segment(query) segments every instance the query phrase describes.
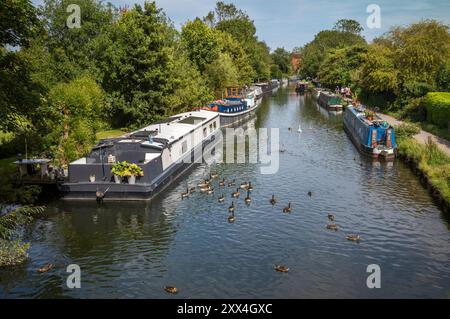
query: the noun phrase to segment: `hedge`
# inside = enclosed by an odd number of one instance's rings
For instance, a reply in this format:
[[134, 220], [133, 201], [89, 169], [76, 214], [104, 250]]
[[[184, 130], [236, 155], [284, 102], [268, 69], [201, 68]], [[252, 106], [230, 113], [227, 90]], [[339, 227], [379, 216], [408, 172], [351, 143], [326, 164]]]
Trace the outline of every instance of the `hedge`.
[[427, 113], [427, 120], [432, 123], [440, 127], [444, 128], [448, 127], [450, 120], [450, 92], [429, 92], [425, 97], [424, 102], [426, 107]]

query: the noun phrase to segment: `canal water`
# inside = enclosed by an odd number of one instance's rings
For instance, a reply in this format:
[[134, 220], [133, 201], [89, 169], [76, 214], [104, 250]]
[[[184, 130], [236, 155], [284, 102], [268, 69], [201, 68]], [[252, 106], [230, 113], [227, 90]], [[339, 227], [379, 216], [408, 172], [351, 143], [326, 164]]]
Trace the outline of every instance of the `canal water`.
[[[149, 203], [137, 202], [105, 203], [98, 207], [95, 201], [70, 203], [58, 201], [49, 204], [46, 218], [35, 222], [26, 233], [25, 240], [31, 242], [30, 261], [15, 270], [0, 270], [0, 298], [24, 297], [29, 298], [67, 297], [84, 298], [317, 298], [327, 297], [348, 298], [374, 298], [421, 297], [450, 298], [450, 220], [440, 210], [409, 168], [399, 161], [390, 164], [371, 161], [359, 154], [343, 130], [342, 115], [329, 114], [318, 106], [310, 96], [297, 96], [292, 88], [285, 88], [264, 99], [255, 119], [249, 123], [257, 128], [279, 128], [280, 141], [286, 151], [279, 154], [280, 166], [277, 174], [261, 175], [260, 164], [222, 164], [212, 167], [228, 180], [251, 181], [254, 188], [251, 205], [245, 206], [242, 194], [236, 202], [236, 221], [231, 225], [227, 220], [232, 188], [226, 187], [212, 195], [196, 193], [187, 199], [180, 200], [187, 183], [197, 181], [205, 174], [205, 165], [195, 168]], [[66, 266], [74, 263], [81, 267], [81, 289], [68, 289]], [[378, 264], [381, 271], [381, 289], [369, 289], [366, 284], [369, 264]], [[334, 214], [338, 231], [326, 230], [328, 212]], [[282, 264], [291, 268], [287, 274], [274, 271], [274, 264]], [[178, 295], [169, 295], [163, 290], [166, 285], [179, 287]], [[48, 263], [54, 264], [54, 269], [40, 275], [36, 270]], [[361, 234], [360, 243], [346, 241], [346, 234]], [[292, 214], [283, 214], [282, 208], [292, 202]], [[273, 193], [279, 201], [273, 208], [269, 201]], [[223, 191], [226, 196], [225, 204], [219, 204], [217, 200]], [[300, 123], [303, 133], [296, 133]]]

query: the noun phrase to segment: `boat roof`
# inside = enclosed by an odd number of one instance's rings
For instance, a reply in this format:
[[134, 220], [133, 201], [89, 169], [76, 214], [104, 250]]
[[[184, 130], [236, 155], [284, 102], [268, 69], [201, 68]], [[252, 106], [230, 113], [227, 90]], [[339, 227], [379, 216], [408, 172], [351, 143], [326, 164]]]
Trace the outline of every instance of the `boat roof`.
[[137, 135], [144, 135], [145, 132], [152, 133], [152, 137], [154, 140], [154, 144], [159, 144], [164, 145], [158, 141], [164, 140], [168, 143], [174, 142], [205, 123], [219, 116], [218, 112], [214, 112], [205, 110], [200, 110], [196, 111], [186, 112], [171, 117], [166, 120], [151, 124], [136, 131], [132, 132], [122, 139], [118, 140], [119, 144], [121, 142], [125, 143], [130, 142], [130, 138]]

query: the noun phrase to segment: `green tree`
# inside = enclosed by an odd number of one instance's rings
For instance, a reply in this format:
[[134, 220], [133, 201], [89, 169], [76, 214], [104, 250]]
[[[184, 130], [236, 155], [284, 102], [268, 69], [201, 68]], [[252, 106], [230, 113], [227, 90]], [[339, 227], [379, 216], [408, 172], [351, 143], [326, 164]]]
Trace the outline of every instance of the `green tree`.
[[219, 40], [217, 36], [217, 32], [204, 23], [198, 18], [193, 21], [188, 21], [182, 28], [181, 39], [185, 49], [188, 53], [190, 59], [198, 68], [202, 73], [205, 69], [205, 67], [217, 58], [221, 49], [219, 46]]
[[332, 88], [336, 86], [351, 86], [354, 81], [355, 73], [364, 61], [365, 55], [367, 51], [367, 45], [357, 45], [328, 51], [324, 61], [320, 66], [318, 74], [318, 79], [324, 86]]
[[[287, 75], [292, 72], [291, 71], [291, 58], [290, 53], [283, 48], [278, 48], [274, 50], [274, 51], [271, 55], [272, 62], [274, 67], [276, 68], [272, 68], [272, 70], [278, 70], [280, 71], [282, 75]], [[275, 76], [272, 73], [272, 77], [279, 78], [281, 77], [279, 76]]]
[[342, 32], [347, 32], [358, 35], [363, 31], [363, 27], [360, 24], [360, 23], [355, 20], [349, 19], [339, 19], [335, 24], [333, 28], [335, 30]]
[[217, 59], [206, 67], [205, 73], [207, 76], [208, 85], [213, 91], [216, 97], [221, 97], [224, 91], [223, 91], [225, 87], [229, 86], [238, 85], [239, 81], [238, 71], [230, 56], [224, 53], [220, 53], [218, 59]]
[[103, 92], [96, 82], [87, 76], [74, 79], [68, 83], [61, 83], [53, 87], [49, 92], [48, 113], [51, 117], [53, 129], [47, 138], [50, 139], [57, 158], [61, 164], [66, 164], [86, 153], [95, 141], [95, 134], [98, 129], [102, 125], [101, 118], [104, 106], [104, 97]]
[[388, 47], [378, 44], [374, 44], [369, 47], [367, 52], [363, 58], [365, 62], [361, 65], [356, 76], [357, 84], [363, 89], [368, 92], [377, 93], [386, 93], [397, 94], [399, 91], [399, 82], [398, 80], [400, 72], [395, 66], [395, 51], [394, 51]]
[[2, 0], [0, 3], [0, 46], [10, 45], [11, 46], [26, 46], [29, 40], [35, 35], [39, 28], [37, 13], [30, 0]]
[[321, 65], [325, 58], [328, 51], [334, 49], [343, 48], [355, 45], [363, 45], [367, 42], [360, 36], [349, 32], [343, 32], [335, 30], [326, 30], [318, 33], [315, 37], [313, 41], [305, 45], [300, 51], [301, 61], [300, 74], [314, 78], [317, 76]]

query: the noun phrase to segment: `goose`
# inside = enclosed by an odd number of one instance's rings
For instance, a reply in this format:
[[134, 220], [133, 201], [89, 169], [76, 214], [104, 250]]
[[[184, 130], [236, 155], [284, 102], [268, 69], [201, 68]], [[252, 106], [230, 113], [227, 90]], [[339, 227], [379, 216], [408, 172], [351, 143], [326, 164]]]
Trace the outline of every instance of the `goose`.
[[284, 207], [283, 210], [284, 213], [290, 213], [292, 212], [291, 203], [289, 202], [287, 207]]
[[239, 188], [237, 188], [235, 193], [234, 191], [232, 194], [233, 199], [234, 198], [239, 198], [240, 195]]
[[228, 216], [228, 221], [229, 223], [233, 223], [234, 222], [236, 218], [235, 217], [234, 213], [233, 211], [229, 217]]
[[210, 174], [210, 179], [214, 179], [218, 177], [218, 173], [217, 172], [213, 172], [211, 173]]
[[224, 195], [223, 194], [218, 198], [218, 202], [220, 203], [223, 203], [225, 199]]
[[272, 197], [270, 201], [271, 204], [274, 205], [275, 205], [277, 201], [276, 200], [274, 195], [272, 195]]
[[228, 183], [228, 187], [235, 186], [235, 179], [234, 179]]
[[209, 187], [209, 181], [205, 180], [201, 180], [199, 184], [198, 183], [198, 187], [203, 188], [207, 187], [208, 185]]
[[204, 193], [210, 190], [211, 188], [209, 185], [208, 186], [200, 188], [200, 192]]
[[189, 190], [190, 193], [192, 193], [196, 192], [196, 187], [194, 186], [195, 187], [191, 187]]
[[247, 190], [251, 192], [252, 190], [253, 192], [253, 188], [251, 182], [249, 182], [248, 185]]
[[189, 190], [190, 189], [186, 188], [186, 192], [182, 192], [181, 194], [181, 198], [183, 199], [188, 197], [189, 195]]
[[248, 188], [249, 184], [248, 182], [243, 182], [240, 184], [240, 188], [244, 189]]
[[170, 286], [166, 286], [165, 285], [164, 290], [167, 292], [171, 294], [176, 294], [178, 293], [178, 289], [175, 287]]
[[347, 240], [352, 241], [359, 242], [361, 239], [360, 235], [356, 235], [352, 234], [351, 235], [347, 235], [346, 238]]
[[214, 188], [210, 188], [206, 191], [208, 195], [215, 193], [214, 192]]
[[231, 206], [229, 206], [228, 211], [230, 212], [234, 212], [235, 210], [234, 202], [233, 200]]
[[289, 268], [287, 266], [283, 265], [275, 265], [274, 268], [276, 271], [285, 273], [289, 272]]
[[220, 187], [224, 187], [225, 185], [225, 180], [223, 177], [222, 181], [219, 181], [219, 185]]
[[307, 193], [309, 197], [312, 197], [312, 191], [308, 191], [308, 193]]
[[336, 231], [338, 230], [338, 226], [335, 224], [328, 224], [326, 227], [327, 229]]
[[334, 221], [334, 215], [329, 213], [328, 216], [327, 216], [330, 221]]
[[244, 200], [245, 202], [245, 203], [249, 204], [251, 201], [252, 200], [250, 196], [250, 191], [247, 191], [247, 198], [246, 196]]
[[44, 273], [49, 271], [53, 268], [53, 264], [48, 264], [38, 269], [39, 274], [40, 273]]

